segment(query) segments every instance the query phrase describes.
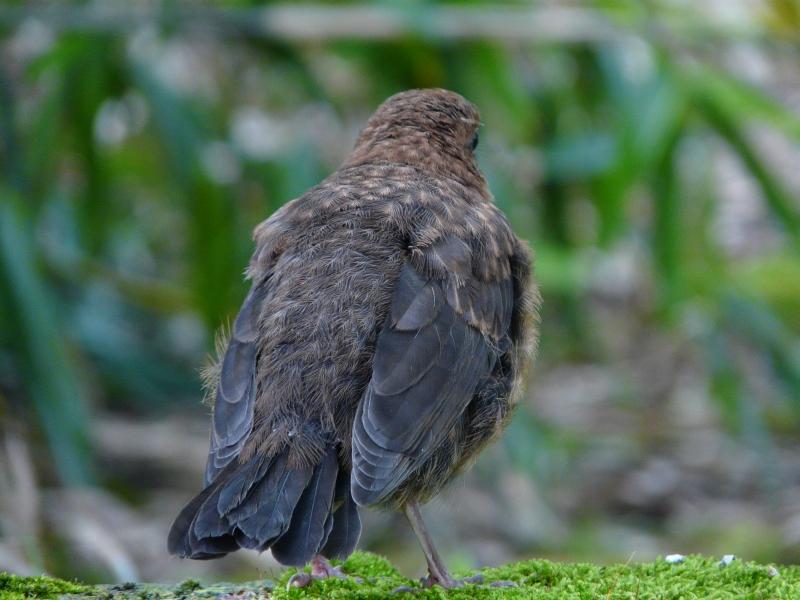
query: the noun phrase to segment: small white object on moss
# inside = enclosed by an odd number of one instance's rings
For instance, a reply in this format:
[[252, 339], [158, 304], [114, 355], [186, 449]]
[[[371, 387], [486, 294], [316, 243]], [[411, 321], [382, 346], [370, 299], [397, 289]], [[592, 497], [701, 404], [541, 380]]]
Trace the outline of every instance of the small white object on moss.
[[671, 564], [677, 564], [685, 562], [685, 555], [679, 554], [671, 554], [666, 556], [665, 557], [665, 561]]
[[719, 563], [720, 568], [721, 567], [725, 567], [729, 565], [735, 560], [736, 560], [736, 556], [732, 554], [727, 554], [722, 557], [722, 559]]

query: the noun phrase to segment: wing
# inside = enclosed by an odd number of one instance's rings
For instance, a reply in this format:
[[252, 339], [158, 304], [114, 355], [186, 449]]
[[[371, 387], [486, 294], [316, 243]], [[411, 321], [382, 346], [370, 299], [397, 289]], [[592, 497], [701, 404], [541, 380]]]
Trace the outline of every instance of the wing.
[[487, 283], [474, 276], [470, 246], [451, 235], [427, 249], [421, 260], [406, 262], [396, 284], [389, 315], [378, 338], [371, 380], [358, 409], [353, 429], [353, 467], [351, 488], [354, 500], [361, 505], [381, 502], [417, 469], [450, 433], [471, 400], [479, 380], [492, 371], [501, 349], [508, 344], [508, 332], [514, 301], [513, 283], [506, 268], [499, 279]]
[[253, 411], [256, 391], [255, 376], [257, 349], [258, 323], [263, 303], [269, 287], [269, 277], [253, 284], [234, 323], [231, 338], [222, 360], [213, 411], [210, 447], [205, 476], [205, 486], [209, 485], [226, 466], [238, 455], [252, 430], [253, 422]]

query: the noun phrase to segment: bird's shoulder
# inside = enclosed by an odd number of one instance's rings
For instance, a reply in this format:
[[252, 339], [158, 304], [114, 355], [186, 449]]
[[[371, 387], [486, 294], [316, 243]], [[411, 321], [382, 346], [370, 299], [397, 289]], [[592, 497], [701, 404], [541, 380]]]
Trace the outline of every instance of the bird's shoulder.
[[524, 245], [518, 240], [505, 216], [494, 203], [477, 189], [470, 188], [453, 179], [427, 175], [408, 165], [365, 165], [339, 170], [301, 196], [287, 203], [256, 227], [254, 234], [256, 246], [249, 268], [249, 275], [256, 279], [268, 273], [281, 254], [298, 234], [317, 223], [324, 223], [340, 214], [357, 215], [369, 225], [393, 230], [406, 241], [406, 248], [412, 261], [430, 275], [445, 278], [474, 276], [486, 282], [509, 276], [510, 268], [509, 262], [515, 254], [525, 253]]
[[365, 165], [356, 168], [340, 169], [302, 195], [286, 203], [266, 219], [257, 225], [253, 233], [255, 249], [248, 268], [248, 276], [256, 280], [267, 276], [282, 253], [303, 233], [317, 225], [325, 225], [333, 218], [340, 219], [344, 217], [367, 219], [388, 226], [392, 225], [385, 218], [390, 206], [421, 187], [420, 183], [414, 181], [413, 169], [389, 165]]
[[391, 165], [369, 165], [341, 172], [339, 178], [346, 188], [358, 190], [367, 206], [373, 206], [378, 217], [385, 226], [396, 229], [404, 237], [411, 260], [428, 275], [444, 279], [474, 277], [484, 282], [508, 278], [513, 260], [530, 261], [525, 244], [516, 237], [507, 218], [483, 189], [467, 186], [455, 179], [429, 175], [409, 166]]
[[507, 218], [491, 199], [480, 195], [474, 190], [464, 189], [458, 182], [443, 181], [419, 194], [419, 203], [414, 224], [409, 233], [409, 250], [412, 263], [425, 274], [444, 280], [471, 278], [484, 283], [510, 278], [512, 262], [516, 259], [528, 260], [525, 245], [515, 234]]

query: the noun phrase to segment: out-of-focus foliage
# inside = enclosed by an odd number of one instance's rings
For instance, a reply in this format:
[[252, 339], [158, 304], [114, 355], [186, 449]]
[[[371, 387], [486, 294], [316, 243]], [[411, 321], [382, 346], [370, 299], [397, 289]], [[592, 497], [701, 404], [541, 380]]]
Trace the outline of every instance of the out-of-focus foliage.
[[[454, 555], [465, 564], [536, 551], [617, 557], [625, 551], [598, 539], [596, 524], [617, 510], [649, 523], [649, 532], [665, 526], [663, 498], [650, 499], [633, 479], [610, 480], [584, 464], [619, 454], [621, 478], [702, 426], [711, 432], [718, 455], [742, 453], [753, 467], [734, 485], [736, 497], [763, 499], [787, 488], [798, 466], [782, 459], [800, 431], [800, 150], [800, 9], [796, 1], [687, 3], [655, 2], [516, 3], [511, 13], [477, 1], [448, 9], [483, 13], [444, 20], [436, 3], [380, 4], [352, 16], [350, 36], [332, 35], [314, 5], [288, 11], [295, 27], [277, 27], [251, 2], [193, 4], [144, 2], [46, 7], [19, 2], [0, 6], [0, 411], [7, 432], [21, 428], [40, 482], [95, 485], [132, 504], [145, 502], [159, 475], [116, 467], [109, 416], [152, 421], [183, 413], [202, 415], [197, 369], [213, 345], [214, 330], [234, 314], [246, 290], [242, 275], [251, 249], [250, 232], [259, 221], [338, 167], [370, 112], [387, 96], [406, 88], [440, 86], [458, 91], [479, 105], [484, 123], [479, 157], [499, 204], [537, 253], [537, 273], [545, 299], [541, 356], [526, 397], [505, 439], [477, 469], [478, 480], [499, 483], [497, 464], [546, 491], [575, 471], [595, 476], [587, 501], [599, 487], [632, 486], [633, 494], [595, 507], [544, 498], [562, 508], [572, 534], [558, 533], [564, 521], [554, 516], [551, 530], [499, 522], [485, 537], [511, 539], [509, 551], [487, 557]], [[792, 535], [754, 548], [755, 559], [799, 558], [800, 522], [790, 520], [800, 489], [792, 505], [775, 506]], [[29, 562], [62, 571], [63, 547], [42, 558], [42, 532], [33, 524], [19, 553]], [[374, 14], [400, 15], [401, 29], [376, 35]], [[98, 568], [98, 573], [131, 574], [125, 553]], [[543, 36], [526, 38], [515, 17], [526, 13]], [[679, 539], [701, 550], [710, 548], [696, 531]], [[20, 526], [0, 519], [0, 536]], [[161, 438], [178, 435], [176, 425], [159, 429]], [[599, 396], [611, 412], [592, 413]], [[704, 495], [726, 498], [724, 488]]]

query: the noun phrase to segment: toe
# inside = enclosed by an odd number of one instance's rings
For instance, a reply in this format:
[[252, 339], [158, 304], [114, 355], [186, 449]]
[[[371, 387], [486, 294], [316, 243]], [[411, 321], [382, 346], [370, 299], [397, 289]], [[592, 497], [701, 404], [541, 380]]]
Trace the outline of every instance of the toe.
[[450, 577], [444, 578], [437, 578], [430, 574], [426, 577], [421, 579], [420, 581], [423, 587], [430, 588], [434, 586], [438, 586], [447, 589], [453, 589], [463, 587], [465, 583], [461, 580], [457, 580]]
[[307, 586], [313, 581], [313, 577], [308, 573], [302, 572], [298, 572], [293, 575], [289, 580], [286, 587], [287, 591], [294, 587], [295, 588], [302, 588]]
[[490, 587], [501, 588], [511, 588], [518, 587], [518, 584], [512, 581], [500, 580], [498, 581], [494, 581], [490, 583]]
[[393, 589], [391, 593], [394, 594], [410, 593], [412, 594], [416, 593], [416, 589], [406, 585], [402, 585]]

